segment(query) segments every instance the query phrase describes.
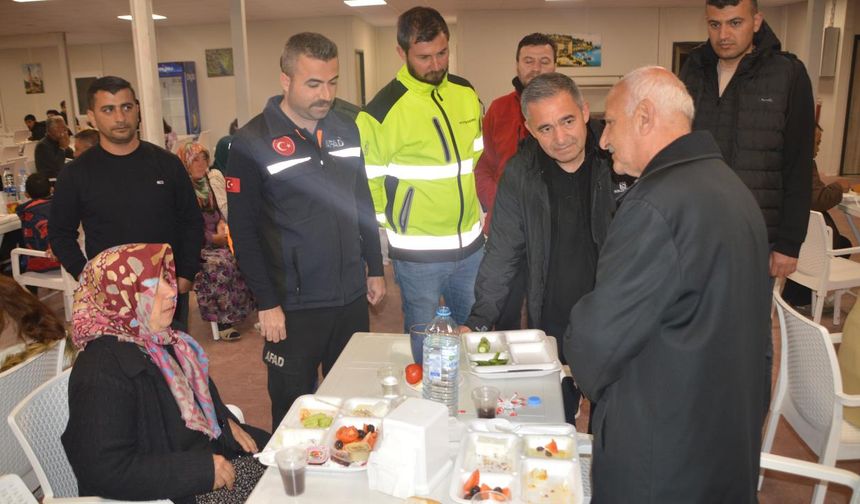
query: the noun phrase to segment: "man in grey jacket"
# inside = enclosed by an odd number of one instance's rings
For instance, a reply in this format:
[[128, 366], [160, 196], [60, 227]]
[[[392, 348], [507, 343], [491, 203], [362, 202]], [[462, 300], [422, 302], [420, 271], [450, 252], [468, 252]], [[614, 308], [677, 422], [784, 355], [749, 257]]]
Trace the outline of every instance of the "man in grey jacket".
[[682, 83], [666, 69], [650, 66], [629, 73], [609, 92], [601, 146], [612, 152], [613, 169], [639, 178], [625, 195], [601, 249], [595, 288], [573, 307], [564, 344], [574, 378], [587, 397], [599, 401], [594, 416], [593, 501], [650, 503], [725, 502], [738, 503], [755, 502], [762, 426], [770, 385], [766, 354], [771, 343], [769, 251], [765, 222], [755, 200], [735, 173], [724, 163], [718, 146], [708, 131], [690, 133], [694, 106]]

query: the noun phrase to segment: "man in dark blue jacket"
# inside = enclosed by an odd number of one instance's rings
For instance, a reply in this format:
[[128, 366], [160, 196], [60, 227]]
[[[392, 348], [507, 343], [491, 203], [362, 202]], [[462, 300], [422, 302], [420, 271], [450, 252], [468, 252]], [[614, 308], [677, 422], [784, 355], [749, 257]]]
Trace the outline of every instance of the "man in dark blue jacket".
[[368, 303], [377, 304], [386, 293], [376, 220], [366, 176], [357, 127], [331, 111], [338, 79], [337, 46], [327, 38], [317, 33], [301, 33], [289, 38], [281, 58], [281, 85], [285, 93], [270, 98], [263, 111], [237, 132], [231, 144], [226, 179], [230, 228], [239, 265], [258, 302], [261, 331], [266, 340], [263, 358], [268, 367], [268, 389], [272, 404], [273, 428], [277, 426], [297, 396], [314, 392], [319, 364], [326, 375], [354, 332], [369, 331]]

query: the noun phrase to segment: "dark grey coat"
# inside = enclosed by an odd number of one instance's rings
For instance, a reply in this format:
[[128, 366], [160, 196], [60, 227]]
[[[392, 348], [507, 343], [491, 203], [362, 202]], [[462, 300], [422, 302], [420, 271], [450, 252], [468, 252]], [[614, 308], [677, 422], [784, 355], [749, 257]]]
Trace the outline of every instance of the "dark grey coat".
[[771, 348], [769, 252], [765, 222], [754, 198], [734, 172], [723, 161], [718, 147], [709, 132], [696, 132], [680, 138], [658, 153], [625, 197], [611, 225], [599, 259], [595, 289], [574, 306], [563, 345], [575, 380], [589, 398], [598, 402], [594, 417], [593, 501], [597, 503], [755, 503], [761, 432], [770, 389], [769, 352]]
[[[527, 291], [528, 327], [539, 327], [550, 257], [551, 215], [548, 187], [538, 158], [541, 148], [535, 138], [529, 137], [522, 141], [517, 153], [508, 162], [499, 184], [491, 222], [490, 235], [475, 284], [476, 299], [466, 325], [474, 329], [488, 330], [497, 322], [510, 292], [509, 285], [524, 261], [528, 272]], [[604, 152], [597, 147], [597, 136], [590, 131], [586, 147], [592, 151], [591, 178], [592, 199], [591, 206], [591, 220], [592, 238], [598, 249], [604, 241], [615, 206], [610, 161]]]

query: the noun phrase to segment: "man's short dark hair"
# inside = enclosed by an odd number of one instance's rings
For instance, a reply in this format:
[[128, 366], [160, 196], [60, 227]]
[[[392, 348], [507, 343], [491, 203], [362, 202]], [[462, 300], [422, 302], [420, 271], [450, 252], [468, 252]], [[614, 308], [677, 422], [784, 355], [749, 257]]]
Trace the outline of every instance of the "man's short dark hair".
[[238, 126], [238, 119], [235, 119], [230, 123], [229, 128], [229, 135], [235, 135], [237, 130], [239, 129]]
[[322, 34], [311, 32], [304, 32], [292, 36], [286, 43], [280, 59], [280, 66], [283, 73], [289, 76], [293, 75], [295, 64], [299, 56], [303, 55], [326, 62], [338, 57], [338, 52], [336, 44]]
[[555, 41], [546, 34], [536, 32], [525, 36], [518, 43], [516, 54], [516, 61], [518, 61], [521, 49], [526, 46], [538, 46], [549, 45], [552, 50], [553, 55], [553, 59], [555, 62], [557, 51], [557, 47]]
[[25, 190], [31, 199], [39, 199], [44, 198], [50, 195], [51, 187], [49, 179], [46, 175], [38, 173], [34, 173], [27, 178], [25, 184]]
[[569, 76], [556, 72], [552, 72], [539, 75], [532, 79], [522, 92], [521, 97], [521, 109], [524, 116], [528, 117], [527, 110], [527, 106], [531, 103], [552, 97], [562, 92], [568, 93], [573, 99], [578, 106], [582, 109], [584, 105], [582, 95], [574, 81]]
[[36, 117], [32, 114], [27, 114], [26, 116], [25, 114], [24, 120], [25, 122], [29, 120], [36, 121]]
[[89, 86], [87, 93], [87, 108], [90, 110], [94, 110], [94, 97], [98, 91], [104, 91], [114, 95], [124, 89], [129, 89], [136, 101], [136, 94], [130, 83], [121, 77], [111, 76], [107, 76], [98, 79]]
[[[718, 9], [722, 9], [728, 6], [736, 6], [740, 4], [743, 0], [706, 0], [706, 5], [717, 7]], [[752, 6], [752, 10], [753, 14], [758, 13], [758, 4], [757, 0], [750, 0]]]
[[48, 109], [46, 112], [46, 116], [50, 117], [51, 116], [60, 116], [61, 114], [55, 109]]
[[413, 43], [424, 42], [429, 42], [435, 39], [440, 33], [444, 33], [446, 38], [450, 38], [449, 30], [446, 22], [439, 12], [434, 9], [428, 7], [418, 6], [410, 9], [399, 16], [397, 26], [397, 42], [404, 52], [408, 52], [408, 50]]
[[99, 134], [98, 130], [92, 129], [84, 129], [75, 134], [75, 139], [80, 140], [86, 143], [91, 146], [96, 146], [99, 142]]

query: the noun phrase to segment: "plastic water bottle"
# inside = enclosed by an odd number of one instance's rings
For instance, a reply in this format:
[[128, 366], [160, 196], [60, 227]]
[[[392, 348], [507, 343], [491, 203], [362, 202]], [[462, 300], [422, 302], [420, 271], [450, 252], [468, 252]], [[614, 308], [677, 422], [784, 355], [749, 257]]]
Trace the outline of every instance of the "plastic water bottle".
[[3, 188], [7, 198], [7, 202], [13, 202], [17, 201], [17, 188], [14, 181], [14, 176], [11, 170], [8, 167], [3, 170]]
[[18, 189], [18, 193], [19, 199], [24, 199], [26, 191], [26, 182], [27, 174], [25, 168], [19, 168], [19, 177], [20, 183]]
[[435, 401], [447, 405], [449, 412], [449, 416], [456, 416], [458, 408], [458, 381], [460, 354], [460, 338], [456, 324], [451, 317], [451, 310], [445, 306], [440, 306], [436, 312], [436, 316], [426, 329], [427, 334], [424, 340], [423, 349], [423, 398]]

